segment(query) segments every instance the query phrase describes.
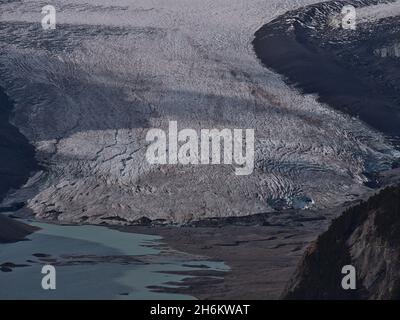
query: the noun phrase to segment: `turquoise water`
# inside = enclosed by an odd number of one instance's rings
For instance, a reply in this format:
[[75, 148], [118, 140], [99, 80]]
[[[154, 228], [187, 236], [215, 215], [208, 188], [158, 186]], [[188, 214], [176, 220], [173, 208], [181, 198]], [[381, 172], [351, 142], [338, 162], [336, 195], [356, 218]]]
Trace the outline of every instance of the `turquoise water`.
[[[161, 253], [159, 249], [149, 246], [161, 243], [161, 238], [157, 236], [129, 233], [98, 226], [67, 226], [30, 222], [31, 225], [39, 226], [41, 230], [29, 236], [29, 241], [24, 241], [8, 244], [0, 244], [0, 263], [11, 262], [15, 264], [25, 264], [29, 266], [14, 268], [12, 272], [0, 272], [0, 299], [195, 299], [187, 295], [152, 292], [147, 286], [159, 286], [171, 281], [181, 281], [185, 276], [160, 273], [160, 271], [171, 271], [196, 270], [196, 268], [187, 267], [183, 264], [206, 265], [213, 270], [228, 270], [227, 266], [221, 262], [191, 260], [178, 255], [171, 254], [167, 255]], [[41, 270], [43, 264], [53, 264], [56, 268], [56, 290], [43, 290], [41, 286], [42, 275]], [[49, 254], [47, 262], [33, 254]], [[138, 261], [131, 261], [136, 257]], [[127, 263], [125, 258], [130, 258]], [[55, 258], [58, 263], [53, 263]]]

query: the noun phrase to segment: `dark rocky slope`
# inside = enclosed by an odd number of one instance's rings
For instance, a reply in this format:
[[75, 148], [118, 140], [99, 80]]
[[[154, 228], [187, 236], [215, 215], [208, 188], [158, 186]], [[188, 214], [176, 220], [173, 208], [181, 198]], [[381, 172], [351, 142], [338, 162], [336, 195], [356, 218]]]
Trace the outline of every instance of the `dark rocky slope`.
[[[28, 141], [19, 131], [16, 127], [12, 125], [9, 121], [13, 106], [7, 95], [3, 91], [0, 87], [0, 203], [10, 190], [19, 188], [27, 181], [32, 172], [40, 168], [36, 161], [34, 148], [30, 145]], [[0, 214], [0, 243], [5, 243], [14, 242], [22, 240], [28, 235], [38, 229], [36, 228], [14, 220], [4, 215]], [[5, 211], [12, 211], [20, 208], [23, 204], [18, 203], [10, 207], [0, 207], [0, 212]]]
[[23, 185], [28, 179], [31, 173], [39, 169], [39, 167], [35, 159], [35, 152], [33, 146], [30, 145], [28, 141], [19, 131], [16, 127], [9, 123], [9, 119], [11, 115], [13, 106], [7, 95], [3, 91], [0, 87], [0, 171], [0, 203], [10, 189], [16, 189]]
[[0, 214], [0, 243], [9, 243], [24, 240], [26, 236], [39, 229], [34, 227], [12, 219], [4, 215]]
[[[321, 235], [316, 242], [309, 247], [299, 265], [294, 275], [283, 294], [284, 299], [400, 299], [400, 186], [396, 187], [388, 187], [367, 201], [349, 209], [341, 216], [334, 220], [328, 231]], [[357, 278], [357, 290], [343, 290], [341, 286], [342, 277], [341, 270], [344, 265], [352, 265], [356, 268]]]

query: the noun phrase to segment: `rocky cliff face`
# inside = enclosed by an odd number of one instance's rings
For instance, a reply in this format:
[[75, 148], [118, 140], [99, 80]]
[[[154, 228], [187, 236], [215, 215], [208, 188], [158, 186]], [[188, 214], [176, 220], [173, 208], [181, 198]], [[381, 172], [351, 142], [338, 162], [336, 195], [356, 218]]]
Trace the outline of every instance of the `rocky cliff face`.
[[[388, 187], [368, 200], [348, 210], [340, 217], [334, 221], [328, 231], [321, 235], [315, 243], [309, 247], [283, 295], [287, 299], [400, 299], [400, 186], [396, 187]], [[344, 265], [351, 265], [355, 267], [357, 278], [357, 290], [343, 290], [341, 286], [342, 275], [341, 270]]]

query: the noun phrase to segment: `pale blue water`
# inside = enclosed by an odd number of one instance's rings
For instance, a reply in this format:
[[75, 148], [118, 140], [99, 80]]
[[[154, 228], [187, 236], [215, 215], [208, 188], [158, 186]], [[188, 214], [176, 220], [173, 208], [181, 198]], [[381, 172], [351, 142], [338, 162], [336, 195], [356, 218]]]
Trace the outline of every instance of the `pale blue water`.
[[[18, 264], [30, 264], [26, 267], [14, 268], [12, 272], [0, 272], [0, 299], [193, 299], [193, 297], [185, 295], [153, 292], [146, 287], [155, 285], [159, 286], [171, 281], [180, 281], [187, 276], [159, 273], [159, 271], [170, 271], [195, 270], [195, 268], [184, 267], [182, 264], [205, 265], [214, 270], [228, 270], [227, 266], [221, 262], [187, 260], [171, 255], [161, 255], [159, 249], [145, 246], [161, 243], [161, 238], [156, 236], [128, 233], [97, 226], [64, 226], [33, 222], [29, 223], [43, 229], [29, 236], [30, 241], [25, 241], [9, 244], [0, 244], [0, 264], [7, 262]], [[42, 275], [40, 270], [45, 262], [37, 263], [30, 263], [26, 260], [41, 261], [36, 257], [32, 255], [36, 253], [48, 254], [60, 261], [69, 261], [67, 255], [116, 256], [135, 256], [140, 259], [146, 256], [150, 262], [146, 264], [139, 263], [127, 264], [119, 262], [101, 262], [94, 264], [56, 265], [57, 290], [43, 290], [41, 286]]]

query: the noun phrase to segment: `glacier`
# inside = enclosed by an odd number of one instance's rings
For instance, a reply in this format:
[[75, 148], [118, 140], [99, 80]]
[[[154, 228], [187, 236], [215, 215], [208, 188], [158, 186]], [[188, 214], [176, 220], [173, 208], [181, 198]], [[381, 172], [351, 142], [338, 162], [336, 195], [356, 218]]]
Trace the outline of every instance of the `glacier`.
[[[41, 30], [41, 9], [46, 1], [8, 0], [0, 3], [0, 85], [15, 102], [13, 122], [35, 147], [38, 160], [46, 169], [34, 175], [22, 189], [9, 196], [8, 202], [23, 198], [36, 218], [73, 223], [103, 223], [127, 224], [144, 217], [178, 224], [211, 217], [238, 216], [274, 211], [274, 203], [283, 202], [289, 206], [298, 207], [300, 202], [315, 209], [329, 208], [354, 199], [368, 190], [366, 172], [388, 169], [398, 154], [383, 135], [358, 120], [318, 102], [316, 95], [301, 95], [298, 90], [285, 84], [281, 76], [263, 67], [254, 52], [251, 44], [255, 33], [261, 26], [287, 11], [322, 1], [308, 0], [145, 0], [56, 0], [52, 2], [57, 10], [57, 29]], [[255, 128], [255, 169], [251, 176], [236, 176], [231, 165], [208, 166], [150, 165], [145, 158], [146, 146], [145, 135], [149, 128], [167, 128], [169, 121], [177, 121], [181, 128]]]

